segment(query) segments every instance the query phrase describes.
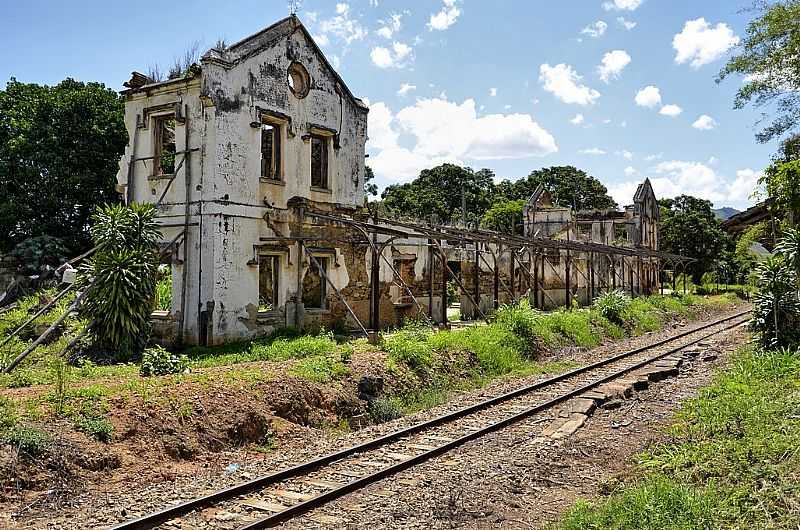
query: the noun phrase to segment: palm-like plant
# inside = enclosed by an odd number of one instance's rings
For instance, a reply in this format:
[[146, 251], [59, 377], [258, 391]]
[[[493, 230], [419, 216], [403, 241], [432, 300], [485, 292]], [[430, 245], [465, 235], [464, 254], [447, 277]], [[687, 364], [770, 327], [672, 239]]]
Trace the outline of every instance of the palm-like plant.
[[789, 264], [794, 270], [796, 275], [800, 276], [800, 230], [796, 229], [790, 229], [786, 231], [776, 247], [776, 252], [784, 256]]
[[795, 343], [800, 336], [800, 301], [797, 294], [797, 274], [785, 256], [779, 254], [761, 261], [757, 269], [759, 291], [754, 298], [753, 318], [751, 322], [752, 329], [758, 333], [760, 341], [765, 347], [774, 348]]
[[129, 206], [116, 205], [100, 207], [93, 217], [94, 223], [90, 231], [97, 250], [93, 258], [81, 267], [81, 281], [83, 287], [89, 289], [82, 309], [92, 321], [91, 329], [101, 348], [114, 352], [118, 357], [127, 358], [142, 351], [149, 337], [150, 327], [150, 315], [154, 309], [156, 284], [159, 256], [156, 245], [161, 236], [155, 220], [156, 210], [152, 205], [133, 204]]

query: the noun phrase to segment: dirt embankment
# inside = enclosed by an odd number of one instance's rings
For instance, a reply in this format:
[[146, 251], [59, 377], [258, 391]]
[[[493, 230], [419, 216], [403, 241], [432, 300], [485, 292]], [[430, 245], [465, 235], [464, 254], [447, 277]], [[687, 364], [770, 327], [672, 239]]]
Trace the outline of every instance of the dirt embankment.
[[[242, 462], [262, 461], [281, 468], [288, 462], [324, 452], [337, 445], [350, 445], [354, 441], [342, 438], [342, 434], [370, 424], [369, 404], [378, 397], [403, 395], [419, 391], [444, 378], [451, 380], [467, 380], [475, 376], [479, 364], [472, 352], [453, 352], [439, 359], [431, 373], [417, 373], [388, 361], [385, 352], [356, 352], [349, 361], [347, 375], [331, 382], [316, 383], [291, 375], [293, 361], [248, 363], [199, 370], [187, 376], [141, 379], [136, 376], [123, 381], [103, 379], [74, 384], [70, 392], [81, 397], [76, 406], [84, 406], [94, 393], [103, 394], [96, 400], [114, 429], [109, 442], [98, 441], [76, 427], [75, 421], [53, 414], [53, 389], [47, 387], [1, 390], [0, 394], [37, 411], [27, 416], [23, 424], [47, 435], [45, 442], [28, 444], [30, 451], [7, 445], [0, 448], [0, 512], [10, 515], [9, 524], [44, 517], [53, 510], [77, 504], [88, 495], [107, 495], [147, 485], [165, 483], [184, 477], [209, 477], [236, 472]], [[662, 332], [619, 342], [609, 342], [593, 350], [568, 349], [548, 353], [545, 359], [583, 363], [601, 355], [639, 345], [676, 332], [688, 323], [675, 321]]]

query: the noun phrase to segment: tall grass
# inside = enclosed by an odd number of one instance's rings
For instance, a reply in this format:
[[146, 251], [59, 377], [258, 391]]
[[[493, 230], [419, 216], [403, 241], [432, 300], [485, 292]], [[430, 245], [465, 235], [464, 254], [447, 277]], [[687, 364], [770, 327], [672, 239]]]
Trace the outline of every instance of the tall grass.
[[678, 414], [671, 433], [674, 440], [640, 456], [639, 476], [606, 499], [594, 504], [582, 502], [569, 512], [559, 527], [564, 530], [611, 528], [617, 529], [796, 528], [800, 526], [800, 491], [797, 480], [800, 475], [800, 423], [797, 419], [800, 408], [800, 351], [784, 350], [764, 352], [748, 347], [740, 351], [731, 370], [718, 376], [713, 385], [685, 405]]

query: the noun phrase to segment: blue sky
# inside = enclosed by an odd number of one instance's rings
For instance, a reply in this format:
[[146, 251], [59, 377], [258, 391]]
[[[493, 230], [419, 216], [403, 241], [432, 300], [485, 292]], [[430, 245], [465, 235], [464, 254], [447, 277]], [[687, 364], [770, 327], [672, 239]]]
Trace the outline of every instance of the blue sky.
[[[648, 175], [660, 197], [686, 192], [712, 200], [718, 206], [747, 207], [755, 180], [777, 146], [757, 144], [754, 137], [757, 109], [732, 110], [733, 97], [742, 79], [714, 80], [752, 14], [740, 11], [750, 5], [750, 0], [513, 0], [337, 1], [304, 0], [299, 15], [354, 93], [370, 103], [368, 163], [375, 169], [380, 186], [410, 180], [423, 168], [446, 161], [493, 169], [499, 178], [517, 179], [542, 166], [574, 164], [599, 178], [621, 204], [630, 200], [636, 184]], [[0, 80], [14, 77], [25, 82], [55, 83], [68, 76], [120, 89], [132, 70], [144, 70], [154, 62], [166, 66], [194, 40], [207, 49], [221, 36], [232, 43], [287, 15], [286, 0], [138, 2], [134, 4], [91, 0], [76, 2], [29, 0], [4, 6], [0, 44], [6, 52], [0, 62]]]

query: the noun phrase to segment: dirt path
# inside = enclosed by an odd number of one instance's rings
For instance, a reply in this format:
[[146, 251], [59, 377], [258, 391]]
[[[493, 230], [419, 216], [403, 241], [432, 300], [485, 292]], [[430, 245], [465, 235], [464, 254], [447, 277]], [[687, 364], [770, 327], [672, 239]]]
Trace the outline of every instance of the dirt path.
[[[685, 369], [677, 380], [658, 384], [615, 411], [600, 411], [572, 438], [558, 442], [537, 438], [543, 423], [516, 427], [469, 445], [408, 473], [412, 487], [405, 487], [395, 478], [376, 484], [365, 493], [351, 496], [293, 527], [408, 528], [528, 528], [532, 521], [541, 521], [569, 505], [576, 496], [596, 494], [602, 482], [624, 468], [625, 460], [657, 436], [658, 426], [671, 415], [680, 400], [708, 381], [712, 366], [704, 364]], [[99, 471], [84, 483], [73, 485], [74, 495], [60, 496], [41, 492], [25, 503], [0, 505], [0, 528], [103, 528], [180, 500], [191, 498], [380, 435], [543, 378], [543, 376], [498, 380], [479, 390], [455, 394], [447, 404], [391, 422], [348, 434], [291, 425], [275, 450], [263, 453], [245, 449], [209, 454], [195, 460], [175, 462], [164, 454], [163, 465], [155, 465], [152, 459], [143, 459], [141, 467], [127, 467], [124, 473]], [[691, 323], [680, 323], [666, 330], [588, 350], [561, 351], [556, 358], [583, 363], [617, 352], [648, 344], [722, 316], [718, 313]], [[732, 314], [742, 309], [732, 308], [722, 314]], [[212, 512], [209, 527], [214, 526]], [[313, 521], [327, 521], [327, 526]]]

